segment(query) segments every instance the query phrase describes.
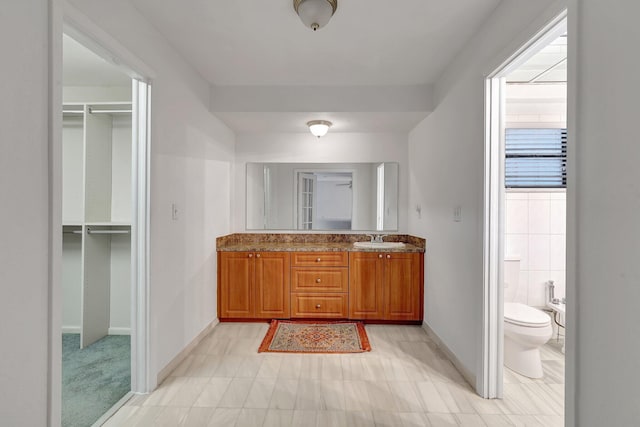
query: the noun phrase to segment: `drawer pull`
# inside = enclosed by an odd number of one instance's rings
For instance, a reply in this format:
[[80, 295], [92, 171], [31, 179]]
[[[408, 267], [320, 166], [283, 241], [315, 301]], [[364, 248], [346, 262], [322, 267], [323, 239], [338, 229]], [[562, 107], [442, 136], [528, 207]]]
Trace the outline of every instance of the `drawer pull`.
[[386, 258], [389, 259], [391, 258], [391, 255], [387, 255]]
[[319, 256], [316, 260], [316, 262], [321, 262], [321, 258]]
[[381, 254], [378, 255], [379, 258], [383, 258], [383, 255]]
[[248, 257], [251, 258], [253, 257], [253, 254], [248, 254]]
[[259, 258], [260, 258], [260, 254], [256, 254], [256, 257]]
[[318, 303], [316, 306], [316, 309], [320, 309], [321, 307], [320, 303], [319, 305]]
[[316, 283], [321, 283], [321, 279], [319, 278], [317, 278], [316, 281]]

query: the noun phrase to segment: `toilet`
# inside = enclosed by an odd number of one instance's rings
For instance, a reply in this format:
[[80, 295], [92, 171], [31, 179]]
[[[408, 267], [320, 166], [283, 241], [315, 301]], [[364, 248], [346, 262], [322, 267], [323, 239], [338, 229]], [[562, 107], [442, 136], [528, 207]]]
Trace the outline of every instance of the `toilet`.
[[[550, 316], [540, 310], [521, 303], [507, 302], [504, 305], [504, 364], [512, 370], [522, 375], [532, 378], [543, 378], [543, 372], [539, 348], [550, 339], [553, 333]], [[518, 284], [519, 274], [519, 259], [505, 259], [505, 283], [511, 286]]]

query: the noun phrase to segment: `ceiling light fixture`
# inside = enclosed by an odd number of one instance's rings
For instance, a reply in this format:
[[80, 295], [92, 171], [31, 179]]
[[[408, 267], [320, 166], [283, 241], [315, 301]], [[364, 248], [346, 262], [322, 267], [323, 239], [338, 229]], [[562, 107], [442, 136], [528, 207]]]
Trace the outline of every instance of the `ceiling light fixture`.
[[318, 138], [319, 138], [327, 134], [329, 128], [333, 125], [330, 121], [320, 120], [312, 120], [307, 123], [307, 127], [308, 126], [311, 133]]
[[293, 0], [294, 9], [304, 24], [308, 27], [315, 31], [325, 26], [329, 21], [337, 9], [337, 0]]

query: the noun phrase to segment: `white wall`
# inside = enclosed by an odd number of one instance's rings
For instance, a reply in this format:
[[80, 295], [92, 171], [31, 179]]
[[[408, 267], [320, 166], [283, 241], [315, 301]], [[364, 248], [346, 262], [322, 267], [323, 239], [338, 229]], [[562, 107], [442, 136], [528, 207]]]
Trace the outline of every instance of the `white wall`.
[[575, 417], [566, 425], [577, 425], [582, 427], [638, 425], [640, 418], [640, 397], [637, 384], [640, 377], [640, 323], [638, 315], [638, 304], [640, 300], [640, 223], [638, 213], [640, 209], [640, 145], [638, 141], [638, 94], [640, 90], [640, 58], [638, 54], [640, 3], [634, 0], [618, 0], [611, 2], [596, 0], [581, 0], [571, 2], [570, 29], [576, 35], [570, 48], [570, 92], [577, 96], [575, 104], [570, 104], [568, 162], [576, 166], [570, 170], [567, 193], [568, 197], [569, 290], [567, 348], [568, 379], [575, 381], [576, 388]]
[[[562, 3], [548, 0], [536, 2], [502, 2], [466, 47], [445, 71], [436, 86], [436, 104], [433, 112], [409, 134], [409, 233], [428, 238], [425, 260], [425, 321], [471, 374], [478, 374], [480, 361], [483, 266], [482, 233], [483, 229], [484, 101], [484, 79], [522, 44], [530, 38], [552, 17], [561, 11]], [[462, 207], [462, 222], [453, 222], [454, 207]], [[413, 209], [419, 204], [422, 209], [421, 218]]]
[[[49, 219], [51, 213], [49, 201], [49, 130], [48, 126], [49, 84], [48, 78], [51, 68], [48, 57], [49, 45], [49, 2], [45, 0], [25, 0], [16, 2], [3, 2], [0, 14], [0, 50], [3, 56], [0, 74], [0, 207], [0, 219], [4, 225], [0, 245], [0, 286], [2, 293], [0, 300], [0, 336], [2, 360], [0, 366], [0, 424], [15, 426], [43, 426], [47, 424], [48, 404], [48, 377], [55, 374], [48, 363], [50, 352], [59, 351], [59, 344], [49, 343], [49, 319], [50, 249], [56, 243], [48, 241], [51, 230]], [[54, 214], [54, 218], [60, 218], [60, 212]]]
[[62, 153], [62, 166], [63, 170], [62, 177], [62, 215], [64, 224], [81, 224], [84, 219], [84, 167], [83, 169], [84, 159], [83, 147], [84, 141], [84, 134], [83, 119], [81, 115], [75, 115], [64, 118], [62, 144], [63, 144]]
[[404, 232], [407, 228], [407, 178], [408, 174], [407, 151], [407, 135], [402, 133], [330, 133], [319, 139], [308, 133], [301, 134], [291, 133], [238, 134], [236, 144], [236, 159], [234, 167], [233, 206], [233, 232], [246, 232], [246, 214], [245, 204], [246, 188], [246, 162], [280, 162], [325, 163], [340, 162], [351, 163], [388, 161], [399, 163], [399, 232]]
[[[209, 86], [168, 44], [165, 40], [127, 0], [117, 0], [106, 3], [99, 0], [84, 0], [71, 3], [153, 70], [152, 92], [151, 167], [151, 234], [150, 287], [150, 370], [153, 382], [157, 373], [163, 368], [216, 317], [216, 264], [215, 237], [230, 233], [230, 194], [234, 139], [233, 133], [209, 112]], [[178, 220], [171, 220], [171, 203], [178, 205]]]
[[536, 307], [544, 307], [546, 303], [546, 283], [550, 280], [554, 281], [556, 298], [565, 298], [566, 220], [566, 192], [562, 190], [552, 191], [530, 190], [507, 190], [505, 197], [505, 257], [518, 257], [520, 261], [519, 282], [505, 285], [504, 302], [519, 302]]
[[531, 128], [561, 128], [566, 127], [567, 116], [567, 83], [555, 83], [553, 84], [506, 84], [506, 101], [505, 118], [507, 123], [506, 127]]

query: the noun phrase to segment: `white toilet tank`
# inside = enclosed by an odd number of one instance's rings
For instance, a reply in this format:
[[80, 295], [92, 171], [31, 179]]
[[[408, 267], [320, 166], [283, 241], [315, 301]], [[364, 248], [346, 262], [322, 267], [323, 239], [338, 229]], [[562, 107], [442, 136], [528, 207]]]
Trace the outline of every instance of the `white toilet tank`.
[[515, 256], [505, 256], [504, 261], [504, 287], [516, 289], [518, 285], [519, 281], [520, 271], [520, 258]]

